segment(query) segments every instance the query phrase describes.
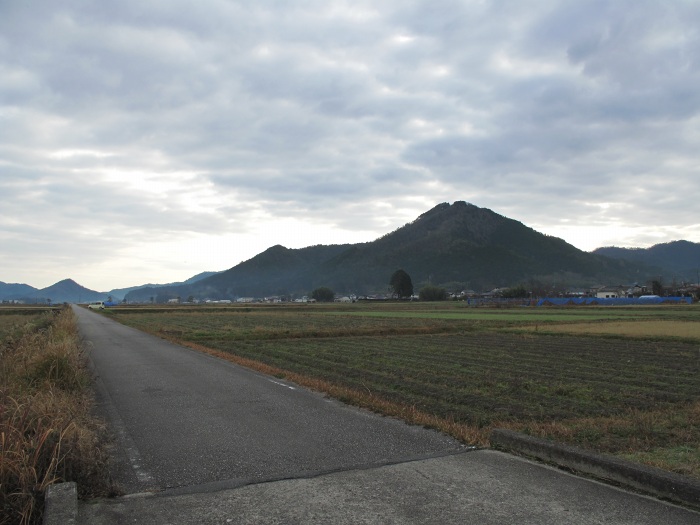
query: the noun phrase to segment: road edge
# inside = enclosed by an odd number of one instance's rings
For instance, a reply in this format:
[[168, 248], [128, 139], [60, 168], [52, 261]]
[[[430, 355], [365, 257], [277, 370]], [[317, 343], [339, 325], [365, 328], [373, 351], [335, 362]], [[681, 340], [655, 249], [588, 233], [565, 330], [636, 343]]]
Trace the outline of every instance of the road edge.
[[[490, 436], [490, 444], [492, 449], [537, 460], [609, 483], [689, 507], [695, 510], [700, 510], [700, 482], [677, 474], [613, 457], [598, 454], [575, 447], [554, 442], [505, 429], [494, 429]], [[77, 487], [76, 482], [65, 482], [49, 486], [46, 493], [43, 525], [76, 525], [78, 512]]]
[[614, 457], [601, 455], [579, 448], [504, 429], [494, 429], [490, 436], [490, 445], [494, 449], [539, 460], [552, 465], [631, 489], [659, 498], [700, 510], [700, 483], [687, 477], [660, 469], [635, 463]]

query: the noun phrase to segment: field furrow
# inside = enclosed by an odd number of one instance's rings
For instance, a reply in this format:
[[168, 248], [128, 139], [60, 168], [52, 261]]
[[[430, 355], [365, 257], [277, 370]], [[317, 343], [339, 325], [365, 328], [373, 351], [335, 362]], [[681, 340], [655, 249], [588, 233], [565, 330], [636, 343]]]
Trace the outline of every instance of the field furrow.
[[[503, 425], [613, 453], [649, 454], [651, 450], [667, 450], [690, 444], [697, 448], [697, 470], [700, 474], [700, 339], [667, 337], [669, 323], [700, 322], [700, 310], [694, 307], [627, 309], [527, 309], [503, 310], [467, 309], [447, 304], [428, 309], [414, 304], [398, 303], [385, 305], [355, 305], [348, 307], [321, 305], [298, 308], [161, 309], [156, 311], [116, 310], [106, 313], [125, 323], [171, 339], [195, 343], [276, 368], [281, 376], [292, 374], [344, 387], [353, 392], [405, 406], [447, 421], [485, 430]], [[626, 333], [602, 335], [554, 333], [547, 326], [566, 331], [564, 320], [577, 326], [588, 323], [618, 326]], [[649, 336], [633, 337], [626, 332], [642, 319]], [[668, 467], [686, 472], [687, 465]]]

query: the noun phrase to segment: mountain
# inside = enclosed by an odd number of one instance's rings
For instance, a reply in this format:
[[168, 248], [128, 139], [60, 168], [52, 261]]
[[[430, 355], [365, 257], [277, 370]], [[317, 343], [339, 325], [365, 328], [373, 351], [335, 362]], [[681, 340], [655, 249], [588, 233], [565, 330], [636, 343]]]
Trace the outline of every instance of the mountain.
[[151, 283], [138, 286], [116, 289], [106, 292], [106, 295], [112, 297], [114, 301], [121, 301], [130, 292], [141, 289], [146, 288], [176, 287], [185, 284], [191, 284], [216, 274], [220, 272], [204, 271], [182, 282], [177, 282], [165, 284], [151, 284]]
[[206, 271], [198, 274], [184, 281], [184, 284], [191, 284], [199, 281], [206, 278], [217, 274], [221, 272], [210, 271]]
[[45, 302], [50, 299], [52, 303], [66, 302], [73, 303], [83, 303], [102, 300], [106, 300], [107, 296], [103, 293], [88, 289], [80, 285], [71, 279], [65, 279], [46, 288], [38, 290], [28, 297], [30, 299]]
[[69, 302], [73, 303], [106, 300], [106, 294], [85, 288], [71, 279], [66, 279], [40, 290], [25, 284], [12, 284], [0, 283], [0, 300], [17, 300], [28, 303], [45, 303], [49, 302], [56, 303]]
[[5, 283], [0, 281], [0, 301], [5, 300], [14, 300], [29, 296], [36, 292], [38, 290], [30, 285], [15, 283]]
[[453, 204], [443, 203], [421, 215], [414, 221], [372, 242], [347, 245], [314, 246], [300, 249], [290, 249], [277, 245], [230, 269], [192, 284], [161, 288], [147, 288], [126, 294], [129, 301], [163, 300], [170, 297], [223, 299], [306, 293], [320, 286], [327, 286], [338, 292], [354, 292], [360, 294], [387, 290], [389, 278], [396, 269], [403, 268], [411, 276], [416, 289], [428, 283], [456, 288], [488, 289], [495, 287], [538, 282], [572, 286], [643, 281], [651, 275], [646, 265], [584, 252], [558, 238], [544, 235], [518, 222], [484, 208], [459, 201]]
[[343, 252], [353, 245], [319, 245], [301, 249], [290, 249], [276, 245], [228, 270], [188, 285], [144, 288], [129, 293], [126, 297], [127, 301], [147, 302], [153, 298], [157, 303], [170, 298], [179, 297], [184, 300], [191, 296], [201, 299], [229, 299], [237, 297], [258, 297], [262, 295], [287, 295], [293, 293], [306, 292], [314, 287], [314, 276], [318, 271], [319, 264]]
[[603, 247], [597, 249], [592, 253], [612, 258], [630, 261], [655, 267], [658, 269], [657, 274], [666, 274], [667, 277], [694, 283], [700, 281], [699, 275], [700, 271], [700, 244], [682, 240], [665, 243], [657, 244], [649, 248], [633, 248]]

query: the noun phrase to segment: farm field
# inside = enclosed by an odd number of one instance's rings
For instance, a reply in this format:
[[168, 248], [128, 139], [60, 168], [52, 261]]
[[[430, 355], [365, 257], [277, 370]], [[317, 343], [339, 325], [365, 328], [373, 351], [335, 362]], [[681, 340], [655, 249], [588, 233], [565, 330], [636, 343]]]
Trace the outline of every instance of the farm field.
[[700, 308], [693, 306], [534, 308], [489, 309], [464, 307], [462, 303], [360, 303], [347, 305], [232, 306], [227, 307], [115, 308], [104, 312], [121, 322], [325, 392], [342, 400], [440, 429], [472, 444], [486, 444], [491, 428], [505, 427], [625, 457], [700, 478]]
[[4, 307], [0, 307], [0, 342], [5, 340], [9, 336], [20, 331], [21, 327], [29, 323], [35, 322], [37, 318], [47, 311], [51, 310], [50, 308], [34, 307], [30, 307], [20, 308], [12, 306]]
[[[700, 322], [689, 320], [672, 320], [666, 319], [658, 320], [646, 320], [620, 321], [610, 320], [605, 322], [589, 323], [549, 324], [543, 328], [543, 332], [556, 333], [562, 333], [582, 335], [597, 335], [620, 336], [635, 338], [657, 338], [661, 337], [673, 339], [694, 340], [700, 341]], [[533, 330], [532, 326], [527, 329]]]

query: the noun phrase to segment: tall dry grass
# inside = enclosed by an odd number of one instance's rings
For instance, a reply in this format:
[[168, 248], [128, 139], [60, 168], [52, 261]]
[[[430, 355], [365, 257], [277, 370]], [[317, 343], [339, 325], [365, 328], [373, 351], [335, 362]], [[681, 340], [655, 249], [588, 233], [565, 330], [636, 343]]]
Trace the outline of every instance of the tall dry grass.
[[89, 386], [91, 382], [72, 309], [66, 307], [57, 313], [47, 313], [27, 323], [14, 332], [14, 336], [0, 343], [0, 525], [41, 523], [45, 490], [53, 483], [76, 480], [81, 496], [109, 494], [113, 489], [108, 476], [105, 428], [90, 415], [92, 404]]

